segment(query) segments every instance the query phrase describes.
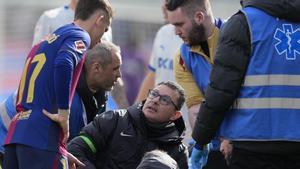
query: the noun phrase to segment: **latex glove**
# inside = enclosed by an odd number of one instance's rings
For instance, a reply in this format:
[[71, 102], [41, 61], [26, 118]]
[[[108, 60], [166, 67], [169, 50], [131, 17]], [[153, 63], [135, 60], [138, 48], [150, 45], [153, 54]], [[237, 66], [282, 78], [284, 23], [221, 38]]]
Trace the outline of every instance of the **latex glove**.
[[209, 146], [204, 146], [202, 150], [198, 149], [195, 146], [192, 150], [192, 153], [190, 158], [191, 166], [190, 165], [189, 169], [201, 169], [206, 165], [208, 157], [209, 150]]

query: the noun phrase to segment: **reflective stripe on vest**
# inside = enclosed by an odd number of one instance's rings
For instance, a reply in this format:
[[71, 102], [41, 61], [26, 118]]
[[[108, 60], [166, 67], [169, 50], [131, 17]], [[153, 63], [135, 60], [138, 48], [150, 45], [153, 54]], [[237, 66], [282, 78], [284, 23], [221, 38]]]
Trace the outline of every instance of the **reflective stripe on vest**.
[[300, 23], [293, 23], [278, 19], [271, 16], [259, 9], [251, 7], [247, 7], [242, 10], [246, 17], [249, 27], [251, 38], [251, 45], [252, 49], [249, 63], [245, 76], [244, 83], [241, 87], [239, 95], [232, 109], [227, 113], [220, 129], [220, 136], [233, 140], [254, 140], [263, 141], [267, 140], [286, 141], [300, 141], [300, 68]]

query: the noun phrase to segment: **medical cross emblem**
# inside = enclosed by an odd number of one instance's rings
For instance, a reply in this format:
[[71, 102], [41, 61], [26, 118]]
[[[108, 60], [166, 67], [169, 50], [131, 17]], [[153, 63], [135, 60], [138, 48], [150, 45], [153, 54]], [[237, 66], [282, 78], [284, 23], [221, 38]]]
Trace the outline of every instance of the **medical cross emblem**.
[[274, 38], [278, 41], [275, 46], [276, 50], [279, 55], [285, 54], [286, 58], [286, 60], [295, 60], [297, 54], [300, 55], [300, 28], [293, 30], [293, 26], [290, 24], [284, 24], [282, 25], [283, 29], [277, 28], [277, 29], [274, 35]]

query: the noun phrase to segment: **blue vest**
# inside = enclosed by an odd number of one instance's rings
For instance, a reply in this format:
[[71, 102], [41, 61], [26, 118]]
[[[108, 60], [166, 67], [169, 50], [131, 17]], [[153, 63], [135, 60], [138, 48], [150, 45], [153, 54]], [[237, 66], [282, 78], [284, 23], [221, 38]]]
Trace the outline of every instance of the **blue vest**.
[[[197, 85], [203, 94], [204, 94], [207, 87], [209, 83], [209, 77], [211, 69], [211, 65], [203, 56], [198, 53], [192, 52], [190, 48], [187, 44], [183, 43], [181, 46], [180, 51], [181, 58], [182, 58], [187, 69], [189, 70], [193, 77]], [[212, 145], [212, 150], [217, 151], [219, 151], [220, 143], [219, 139], [216, 138], [211, 141]], [[216, 19], [215, 22], [215, 26], [219, 28], [221, 28], [223, 21], [220, 19]]]
[[250, 31], [252, 52], [250, 60], [243, 84], [238, 97], [230, 112], [228, 112], [220, 129], [220, 135], [231, 140], [268, 141], [300, 141], [300, 49], [300, 23], [293, 23], [273, 17], [259, 9], [251, 7], [246, 7], [242, 11], [246, 16]]
[[[186, 44], [184, 42], [181, 46], [180, 51], [181, 57], [183, 60], [186, 67], [191, 73], [199, 88], [204, 95], [205, 91], [205, 90], [209, 82], [209, 77], [211, 69], [211, 64], [207, 62], [207, 60], [202, 55], [190, 51], [190, 47]], [[223, 21], [220, 19], [215, 19], [215, 26], [219, 28], [221, 28]]]
[[204, 94], [206, 88], [209, 82], [209, 76], [211, 68], [211, 64], [202, 56], [200, 54], [196, 53], [190, 51], [190, 47], [186, 44], [185, 43], [181, 45], [181, 56], [187, 69], [189, 70], [193, 77], [193, 78], [197, 84], [197, 85], [203, 94]]

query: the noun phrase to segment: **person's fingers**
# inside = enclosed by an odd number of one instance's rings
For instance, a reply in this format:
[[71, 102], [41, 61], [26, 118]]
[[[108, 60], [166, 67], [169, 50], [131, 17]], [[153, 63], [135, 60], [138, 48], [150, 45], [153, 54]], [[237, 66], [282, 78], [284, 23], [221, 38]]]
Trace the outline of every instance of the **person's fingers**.
[[75, 167], [76, 169], [76, 166], [80, 166], [83, 167], [86, 165], [83, 163], [70, 153], [68, 153], [68, 159], [71, 163], [71, 164], [75, 165]]
[[58, 120], [57, 114], [52, 114], [47, 111], [44, 109], [42, 110], [44, 115], [45, 115], [53, 121], [57, 122]]
[[69, 132], [64, 132], [64, 134], [63, 143], [67, 143], [69, 136]]
[[69, 127], [67, 122], [63, 123], [60, 123], [61, 126], [64, 134], [63, 143], [67, 143], [69, 136]]
[[74, 164], [70, 164], [68, 165], [69, 169], [76, 169], [76, 165]]
[[44, 108], [43, 110], [43, 114], [44, 114], [53, 121], [58, 123], [62, 129], [64, 135], [63, 139], [63, 143], [67, 143], [69, 136], [69, 128], [68, 124], [69, 126], [68, 122], [67, 122], [64, 120], [62, 120], [62, 116], [61, 118], [59, 114], [52, 114], [47, 111]]

